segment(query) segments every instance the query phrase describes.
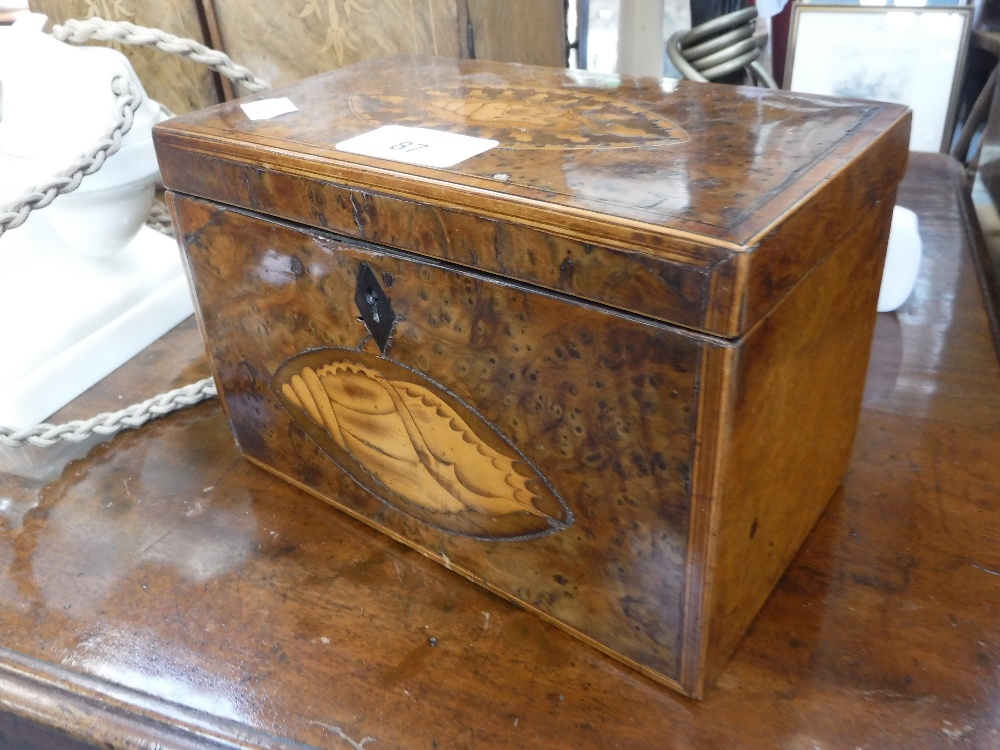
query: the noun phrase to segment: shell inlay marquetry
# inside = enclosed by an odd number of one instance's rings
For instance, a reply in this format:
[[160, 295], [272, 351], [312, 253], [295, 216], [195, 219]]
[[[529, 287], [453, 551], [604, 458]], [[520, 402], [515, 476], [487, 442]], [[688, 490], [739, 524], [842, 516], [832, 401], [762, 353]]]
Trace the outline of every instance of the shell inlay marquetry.
[[430, 88], [390, 94], [356, 93], [349, 98], [352, 111], [373, 126], [391, 124], [440, 129], [497, 140], [502, 148], [527, 149], [596, 149], [665, 146], [688, 141], [688, 134], [671, 120], [654, 111], [627, 100], [585, 90], [559, 90], [517, 86], [443, 84]]
[[419, 373], [390, 360], [361, 351], [342, 349], [319, 349], [293, 356], [279, 368], [271, 384], [292, 418], [345, 472], [386, 504], [445, 531], [485, 539], [525, 539], [564, 529], [574, 520], [567, 506], [531, 464], [491, 425], [456, 396]]

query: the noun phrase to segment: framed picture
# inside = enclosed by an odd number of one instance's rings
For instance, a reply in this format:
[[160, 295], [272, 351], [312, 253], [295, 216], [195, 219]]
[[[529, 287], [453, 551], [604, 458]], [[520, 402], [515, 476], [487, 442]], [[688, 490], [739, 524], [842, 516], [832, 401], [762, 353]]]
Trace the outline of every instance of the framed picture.
[[909, 106], [913, 112], [910, 149], [916, 151], [947, 151], [950, 144], [970, 33], [972, 7], [912, 7], [797, 4], [793, 10], [793, 19], [785, 71], [785, 88], [798, 92], [895, 102]]
[[965, 6], [971, 4], [966, 0], [798, 0], [804, 4], [835, 5], [870, 6], [883, 6], [908, 8]]

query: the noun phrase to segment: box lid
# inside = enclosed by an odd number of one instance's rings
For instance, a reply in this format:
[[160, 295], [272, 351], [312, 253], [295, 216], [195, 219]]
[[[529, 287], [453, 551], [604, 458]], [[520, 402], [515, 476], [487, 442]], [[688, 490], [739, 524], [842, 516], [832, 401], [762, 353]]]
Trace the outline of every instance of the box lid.
[[[711, 84], [597, 75], [586, 72], [453, 59], [408, 57], [371, 61], [167, 121], [154, 134], [165, 186], [177, 191], [494, 273], [664, 321], [723, 336], [739, 336], [785, 295], [858, 219], [886, 197], [891, 200], [906, 163], [910, 113], [903, 106]], [[492, 140], [498, 145], [447, 167], [431, 167], [343, 151], [343, 142], [390, 124]], [[250, 119], [241, 103], [286, 97], [297, 110], [265, 119]]]

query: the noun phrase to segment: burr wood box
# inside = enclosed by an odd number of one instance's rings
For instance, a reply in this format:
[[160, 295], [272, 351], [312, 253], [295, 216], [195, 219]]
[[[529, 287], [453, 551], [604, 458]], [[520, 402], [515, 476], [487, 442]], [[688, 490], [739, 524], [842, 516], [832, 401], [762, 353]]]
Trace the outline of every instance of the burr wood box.
[[[157, 150], [215, 377], [236, 439], [246, 458], [672, 688], [699, 698], [764, 602], [847, 470], [859, 410], [894, 195], [906, 163], [910, 113], [900, 106], [707, 84], [598, 76], [584, 72], [431, 58], [402, 58], [366, 63], [165, 122], [155, 132]], [[258, 99], [287, 99], [294, 111], [251, 117], [241, 105]]]

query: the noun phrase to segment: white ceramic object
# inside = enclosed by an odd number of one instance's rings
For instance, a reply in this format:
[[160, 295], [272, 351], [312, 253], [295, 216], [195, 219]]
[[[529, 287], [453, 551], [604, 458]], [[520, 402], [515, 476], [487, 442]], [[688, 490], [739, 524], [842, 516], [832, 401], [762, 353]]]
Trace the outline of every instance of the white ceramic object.
[[[123, 250], [109, 258], [92, 258], [66, 247], [48, 223], [37, 223], [30, 234], [14, 230], [0, 237], [0, 349], [3, 353], [3, 365], [0, 369], [0, 426], [29, 426], [42, 421], [149, 345], [194, 312], [175, 241], [145, 226]], [[129, 404], [113, 402], [103, 410], [113, 411]], [[33, 214], [23, 228], [37, 221]]]
[[899, 206], [894, 206], [886, 259], [883, 273], [877, 307], [878, 312], [890, 312], [896, 310], [904, 304], [914, 289], [918, 274], [922, 255], [922, 247], [917, 216], [913, 211]]
[[[160, 115], [160, 107], [146, 97], [125, 56], [110, 49], [71, 47], [41, 33], [46, 17], [31, 13], [10, 27], [0, 27], [0, 81], [4, 87], [0, 108], [0, 206], [67, 167], [107, 131], [116, 113], [111, 82], [116, 75], [128, 75], [144, 99], [121, 149], [75, 191], [32, 213], [23, 225], [0, 236], [0, 426], [29, 426], [45, 419], [143, 349], [194, 311], [175, 241], [144, 226], [158, 173], [150, 132]], [[111, 403], [111, 412], [128, 404]]]
[[8, 27], [0, 27], [0, 79], [3, 83], [2, 115], [0, 121], [0, 157], [5, 157], [0, 175], [0, 204], [5, 204], [72, 163], [81, 154], [88, 150], [108, 131], [116, 112], [112, 80], [119, 75], [128, 76], [143, 99], [129, 132], [124, 136], [121, 151], [110, 157], [97, 173], [86, 177], [75, 192], [59, 197], [46, 211], [48, 219], [69, 245], [89, 255], [109, 255], [124, 248], [140, 229], [151, 206], [158, 170], [150, 132], [162, 112], [146, 95], [125, 56], [114, 50], [96, 47], [77, 47], [59, 42], [41, 31], [47, 18], [40, 14], [25, 14]]

